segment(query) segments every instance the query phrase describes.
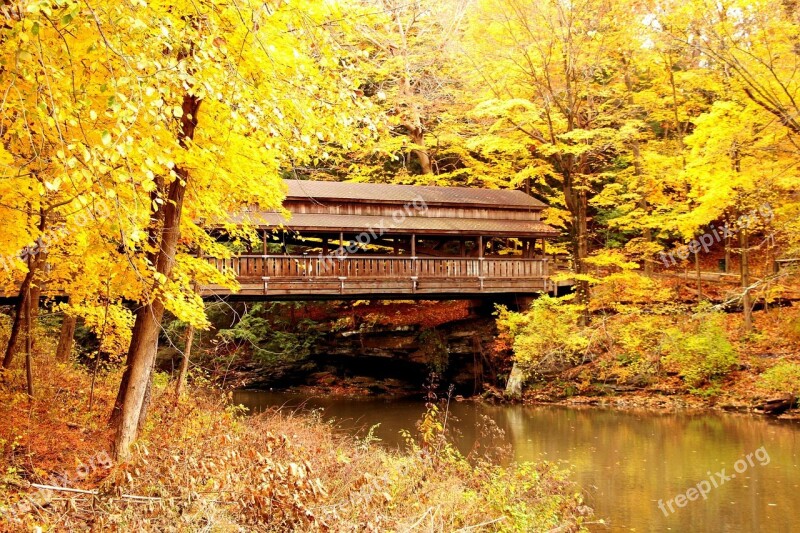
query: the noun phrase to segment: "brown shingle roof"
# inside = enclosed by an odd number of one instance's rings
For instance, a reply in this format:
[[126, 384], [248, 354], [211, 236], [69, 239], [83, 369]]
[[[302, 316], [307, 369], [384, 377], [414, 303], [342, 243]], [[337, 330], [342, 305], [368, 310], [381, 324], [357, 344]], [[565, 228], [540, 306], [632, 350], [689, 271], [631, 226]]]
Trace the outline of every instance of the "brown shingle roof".
[[546, 208], [545, 204], [521, 191], [504, 189], [493, 189], [383, 184], [297, 180], [285, 180], [288, 187], [287, 199], [305, 200], [311, 198], [321, 201], [339, 199], [354, 202], [385, 203], [408, 203], [420, 198], [428, 205], [459, 205], [484, 206], [499, 209], [527, 209], [538, 210]]
[[294, 214], [288, 221], [279, 214], [272, 212], [248, 212], [244, 217], [240, 216], [235, 218], [236, 223], [246, 221], [263, 228], [274, 228], [282, 225], [289, 229], [302, 232], [311, 231], [337, 233], [341, 231], [348, 233], [372, 232], [385, 234], [456, 235], [489, 235], [511, 237], [553, 237], [558, 235], [559, 231], [539, 221], [531, 220], [508, 220], [411, 216], [395, 219], [391, 217], [363, 215], [307, 214], [302, 213]]

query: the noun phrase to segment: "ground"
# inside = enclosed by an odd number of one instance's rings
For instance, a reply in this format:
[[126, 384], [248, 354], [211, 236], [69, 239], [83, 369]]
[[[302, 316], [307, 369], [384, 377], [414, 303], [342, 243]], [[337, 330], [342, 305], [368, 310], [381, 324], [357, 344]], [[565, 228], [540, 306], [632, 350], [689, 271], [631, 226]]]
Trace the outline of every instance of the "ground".
[[[410, 428], [406, 451], [387, 451], [370, 440], [344, 436], [318, 419], [305, 416], [288, 416], [275, 412], [250, 417], [229, 403], [228, 393], [197, 380], [179, 402], [174, 399], [173, 386], [163, 374], [156, 374], [153, 402], [147, 424], [129, 463], [115, 464], [109, 455], [112, 434], [105, 424], [120, 376], [118, 371], [101, 372], [95, 383], [92, 409], [87, 405], [93, 379], [85, 367], [73, 363], [58, 364], [39, 352], [35, 365], [36, 398], [27, 397], [22, 369], [4, 373], [0, 387], [0, 531], [90, 530], [95, 531], [317, 531], [372, 531], [405, 530], [418, 524], [431, 531], [450, 531], [478, 526], [500, 531], [578, 531], [592, 514], [565, 473], [549, 463], [500, 466], [481, 457], [463, 457], [449, 444], [442, 426], [443, 412], [431, 404], [417, 428]], [[41, 489], [42, 484], [60, 489]]]

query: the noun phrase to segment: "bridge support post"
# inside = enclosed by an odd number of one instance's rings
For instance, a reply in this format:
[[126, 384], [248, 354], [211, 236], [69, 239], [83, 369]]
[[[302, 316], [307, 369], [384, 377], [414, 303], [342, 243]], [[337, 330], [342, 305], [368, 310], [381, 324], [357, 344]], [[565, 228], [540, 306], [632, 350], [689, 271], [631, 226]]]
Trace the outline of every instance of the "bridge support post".
[[262, 277], [263, 285], [264, 285], [263, 289], [265, 296], [268, 292], [268, 288], [270, 277]]

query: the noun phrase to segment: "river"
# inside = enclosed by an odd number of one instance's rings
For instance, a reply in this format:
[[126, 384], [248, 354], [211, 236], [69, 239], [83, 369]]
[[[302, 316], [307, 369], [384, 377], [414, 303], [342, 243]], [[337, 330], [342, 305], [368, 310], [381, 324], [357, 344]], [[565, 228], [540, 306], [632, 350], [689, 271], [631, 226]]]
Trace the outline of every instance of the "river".
[[[456, 419], [459, 449], [470, 451], [481, 436], [481, 414], [490, 417], [505, 433], [504, 439], [512, 446], [514, 458], [519, 461], [552, 461], [571, 468], [573, 478], [585, 495], [588, 503], [607, 524], [593, 527], [593, 531], [682, 532], [800, 532], [800, 422], [778, 421], [750, 415], [682, 412], [658, 413], [550, 406], [486, 405], [469, 402], [450, 402], [450, 411]], [[418, 401], [310, 397], [268, 391], [236, 391], [233, 401], [256, 411], [281, 405], [288, 409], [322, 409], [323, 418], [334, 420], [342, 430], [362, 436], [377, 423], [374, 433], [386, 446], [401, 446], [400, 429], [413, 429], [425, 406]]]

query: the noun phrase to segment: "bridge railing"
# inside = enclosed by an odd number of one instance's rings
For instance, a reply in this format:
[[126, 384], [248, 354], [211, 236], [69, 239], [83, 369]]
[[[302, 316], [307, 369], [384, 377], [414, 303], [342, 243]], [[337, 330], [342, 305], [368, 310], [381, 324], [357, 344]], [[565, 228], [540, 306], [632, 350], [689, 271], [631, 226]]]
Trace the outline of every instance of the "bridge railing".
[[499, 257], [474, 258], [454, 257], [435, 257], [362, 256], [352, 255], [337, 256], [285, 255], [240, 255], [225, 259], [207, 258], [210, 263], [222, 271], [232, 270], [238, 278], [318, 278], [379, 279], [436, 278], [488, 278], [539, 279], [548, 277], [548, 260], [543, 258]]

